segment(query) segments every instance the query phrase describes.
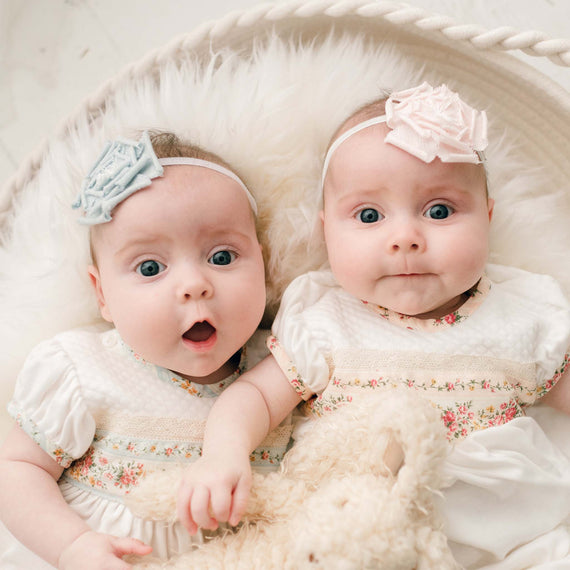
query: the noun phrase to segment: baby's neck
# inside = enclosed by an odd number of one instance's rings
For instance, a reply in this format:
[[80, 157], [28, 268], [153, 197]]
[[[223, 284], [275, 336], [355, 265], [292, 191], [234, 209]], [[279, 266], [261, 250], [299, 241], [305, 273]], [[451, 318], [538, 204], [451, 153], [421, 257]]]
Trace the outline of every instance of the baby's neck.
[[415, 315], [407, 315], [412, 317], [425, 320], [432, 319], [439, 319], [459, 309], [470, 297], [470, 293], [466, 292], [456, 297], [455, 297], [446, 303], [435, 309], [427, 312]]

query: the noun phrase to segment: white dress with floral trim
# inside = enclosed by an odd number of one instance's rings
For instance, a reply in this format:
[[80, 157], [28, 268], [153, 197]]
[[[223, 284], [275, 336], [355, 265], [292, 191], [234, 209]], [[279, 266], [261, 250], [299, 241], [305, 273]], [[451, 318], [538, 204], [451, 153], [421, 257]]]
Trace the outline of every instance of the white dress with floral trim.
[[413, 388], [439, 408], [452, 447], [445, 468], [450, 480], [442, 501], [449, 541], [458, 560], [468, 568], [518, 569], [563, 559], [570, 569], [570, 534], [566, 525], [570, 520], [570, 462], [546, 437], [537, 422], [525, 415], [525, 408], [534, 403], [554, 385], [569, 364], [570, 330], [570, 307], [557, 284], [550, 277], [492, 264], [460, 310], [437, 320], [419, 320], [364, 303], [341, 290], [330, 271], [312, 272], [295, 279], [286, 291], [267, 345], [288, 378], [305, 402], [304, 413], [314, 418], [376, 390]]
[[[200, 385], [186, 380], [174, 373], [141, 360], [123, 343], [116, 330], [100, 333], [78, 330], [63, 333], [37, 346], [28, 357], [19, 376], [9, 412], [26, 432], [65, 469], [59, 483], [64, 498], [94, 529], [114, 535], [136, 537], [153, 546], [153, 555], [163, 558], [188, 549], [192, 543], [203, 541], [204, 536], [191, 537], [180, 524], [165, 524], [142, 520], [134, 516], [124, 504], [123, 498], [147, 471], [163, 468], [178, 462], [192, 462], [200, 456], [206, 418], [218, 395], [246, 369], [267, 353], [257, 335], [243, 350], [237, 372], [216, 385]], [[290, 420], [285, 420], [252, 455], [252, 466], [258, 470], [273, 470], [277, 468], [289, 442], [291, 430]], [[0, 557], [0, 566], [3, 570], [52, 568], [15, 541]]]

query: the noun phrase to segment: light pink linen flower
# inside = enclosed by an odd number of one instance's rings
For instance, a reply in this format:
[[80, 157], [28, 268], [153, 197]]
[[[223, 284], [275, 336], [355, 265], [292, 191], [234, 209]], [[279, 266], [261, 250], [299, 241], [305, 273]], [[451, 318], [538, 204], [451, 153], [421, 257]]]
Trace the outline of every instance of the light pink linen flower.
[[474, 109], [461, 100], [458, 94], [452, 91], [445, 85], [434, 88], [426, 82], [419, 86], [392, 94], [386, 102], [386, 123], [391, 130], [384, 140], [389, 143], [428, 163], [439, 157], [442, 162], [465, 162], [477, 164], [482, 162], [482, 151], [487, 147], [487, 118], [485, 112]]

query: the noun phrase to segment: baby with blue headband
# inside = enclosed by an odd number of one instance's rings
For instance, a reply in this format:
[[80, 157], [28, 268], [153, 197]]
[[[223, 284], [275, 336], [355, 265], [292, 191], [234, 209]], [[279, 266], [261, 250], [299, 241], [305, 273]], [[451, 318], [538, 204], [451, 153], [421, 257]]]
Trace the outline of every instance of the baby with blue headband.
[[[249, 451], [299, 403], [309, 422], [345, 405], [355, 406], [374, 391], [411, 390], [439, 410], [450, 447], [443, 467], [449, 479], [439, 501], [453, 553], [462, 567], [504, 569], [521, 568], [570, 558], [557, 544], [570, 544], [570, 463], [524, 410], [541, 399], [570, 413], [570, 306], [554, 279], [515, 268], [488, 264], [489, 231], [494, 205], [486, 171], [487, 123], [486, 113], [471, 107], [445, 85], [434, 87], [425, 83], [364, 106], [344, 121], [333, 137], [323, 164], [320, 210], [330, 269], [302, 274], [287, 287], [268, 342], [271, 355], [241, 377], [219, 398], [209, 417], [202, 459], [188, 468], [179, 506], [190, 533], [226, 521], [236, 525], [243, 513], [250, 481]], [[396, 473], [403, 459], [396, 445], [386, 450], [385, 465]]]
[[[256, 202], [243, 181], [222, 159], [169, 133], [143, 134], [139, 141], [120, 139], [108, 144], [86, 178], [74, 206], [79, 214], [78, 221], [90, 227], [92, 262], [87, 269], [103, 318], [110, 326], [103, 332], [83, 329], [65, 332], [37, 346], [28, 357], [19, 376], [9, 411], [17, 423], [0, 450], [0, 503], [2, 520], [17, 540], [1, 556], [1, 568], [100, 570], [104, 568], [130, 568], [123, 555], [149, 555], [166, 559], [203, 541], [208, 532], [191, 537], [180, 523], [168, 524], [143, 520], [132, 514], [123, 500], [147, 472], [193, 461], [200, 457], [206, 418], [215, 400], [239, 375], [263, 356], [264, 347], [252, 341], [265, 309], [265, 275], [261, 248], [256, 231]], [[270, 471], [277, 467], [289, 441], [291, 427], [286, 421], [250, 457], [253, 468]]]

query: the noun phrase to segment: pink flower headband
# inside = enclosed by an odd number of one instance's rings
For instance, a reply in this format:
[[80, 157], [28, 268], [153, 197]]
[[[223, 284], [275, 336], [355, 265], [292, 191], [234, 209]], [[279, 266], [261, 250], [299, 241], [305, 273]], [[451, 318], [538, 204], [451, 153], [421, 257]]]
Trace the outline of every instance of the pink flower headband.
[[425, 82], [417, 87], [391, 94], [386, 101], [385, 114], [360, 123], [337, 138], [330, 147], [325, 158], [321, 181], [322, 189], [331, 158], [338, 147], [350, 137], [362, 130], [376, 124], [385, 123], [391, 129], [384, 140], [429, 164], [437, 157], [443, 162], [463, 162], [477, 164], [485, 164], [484, 150], [487, 146], [487, 120], [485, 112], [474, 109], [461, 100], [458, 94], [452, 91], [444, 84], [434, 88]]

